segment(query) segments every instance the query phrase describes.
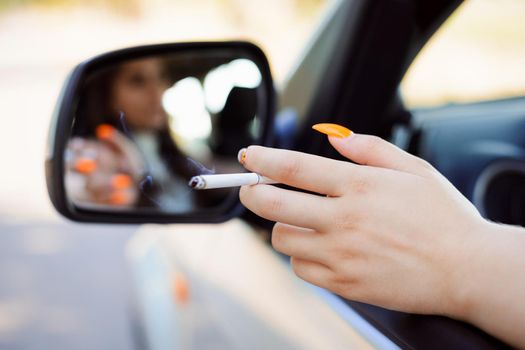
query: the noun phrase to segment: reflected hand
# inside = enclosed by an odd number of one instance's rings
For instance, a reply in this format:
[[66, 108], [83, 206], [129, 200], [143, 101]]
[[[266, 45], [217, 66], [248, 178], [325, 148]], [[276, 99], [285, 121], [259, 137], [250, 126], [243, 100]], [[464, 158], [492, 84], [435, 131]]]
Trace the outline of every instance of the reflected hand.
[[97, 128], [97, 139], [93, 140], [76, 137], [70, 140], [67, 150], [66, 165], [66, 186], [68, 194], [76, 202], [80, 204], [103, 204], [115, 206], [133, 206], [137, 201], [140, 194], [138, 184], [144, 172], [144, 167], [141, 156], [133, 143], [111, 126], [107, 125], [102, 125]]

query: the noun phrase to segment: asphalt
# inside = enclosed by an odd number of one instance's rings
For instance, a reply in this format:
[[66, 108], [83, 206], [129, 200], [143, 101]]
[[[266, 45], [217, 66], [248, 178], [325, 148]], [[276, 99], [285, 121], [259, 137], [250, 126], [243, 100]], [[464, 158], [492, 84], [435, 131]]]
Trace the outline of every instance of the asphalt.
[[5, 218], [0, 218], [0, 349], [135, 349], [132, 319], [132, 295], [129, 266], [124, 256], [124, 245], [137, 228], [130, 226], [116, 226], [75, 224], [64, 221], [50, 222], [18, 222]]

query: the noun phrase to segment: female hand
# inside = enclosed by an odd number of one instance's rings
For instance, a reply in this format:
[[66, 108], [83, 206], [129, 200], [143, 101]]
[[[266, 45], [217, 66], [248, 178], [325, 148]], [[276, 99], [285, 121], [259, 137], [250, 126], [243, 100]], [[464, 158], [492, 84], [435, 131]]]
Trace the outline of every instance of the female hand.
[[276, 222], [273, 230], [272, 243], [275, 249], [290, 256], [294, 272], [302, 279], [330, 290], [348, 299], [360, 301], [406, 312], [457, 315], [465, 306], [465, 296], [462, 292], [462, 272], [457, 267], [466, 264], [469, 258], [470, 246], [486, 223], [472, 204], [427, 162], [403, 151], [377, 137], [350, 133], [345, 137], [330, 136], [329, 141], [338, 152], [357, 164], [292, 151], [252, 146], [241, 152], [243, 163], [246, 168], [285, 184], [319, 194], [318, 195], [284, 189], [269, 185], [243, 186], [240, 193], [241, 203], [258, 215]]
[[114, 206], [130, 206], [135, 204], [140, 194], [138, 184], [144, 172], [144, 166], [137, 148], [123, 135], [109, 125], [102, 125], [97, 128], [97, 140], [76, 137], [71, 139], [68, 145], [66, 161], [66, 186], [69, 196], [78, 204], [102, 204]]

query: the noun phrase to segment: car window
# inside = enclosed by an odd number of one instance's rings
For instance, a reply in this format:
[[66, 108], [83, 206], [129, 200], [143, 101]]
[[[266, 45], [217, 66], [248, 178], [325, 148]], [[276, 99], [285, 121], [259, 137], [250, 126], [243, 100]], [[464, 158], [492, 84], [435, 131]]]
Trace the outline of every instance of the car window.
[[450, 103], [465, 103], [506, 98], [525, 95], [525, 1], [519, 0], [470, 0], [461, 5], [442, 26], [418, 55], [405, 76], [401, 84], [401, 94], [408, 108], [436, 106]]
[[336, 0], [328, 3], [316, 29], [312, 33], [309, 41], [304, 47], [302, 55], [298, 56], [295, 66], [289, 70], [288, 75], [284, 81], [276, 86], [279, 91], [279, 110], [289, 115], [294, 115], [294, 117], [304, 117], [306, 111], [317, 88], [319, 83], [323, 77], [322, 75], [337, 49], [342, 31], [343, 26], [348, 19], [341, 13], [344, 5], [349, 5], [350, 1]]

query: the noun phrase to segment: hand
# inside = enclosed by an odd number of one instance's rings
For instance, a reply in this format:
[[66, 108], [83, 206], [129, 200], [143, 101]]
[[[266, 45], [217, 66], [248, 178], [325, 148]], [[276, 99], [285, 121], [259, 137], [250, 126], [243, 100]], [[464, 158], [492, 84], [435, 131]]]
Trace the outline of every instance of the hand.
[[141, 156], [136, 148], [126, 137], [110, 126], [104, 125], [97, 129], [97, 140], [76, 137], [71, 139], [68, 145], [66, 161], [66, 186], [68, 194], [77, 204], [102, 204], [116, 206], [130, 206], [135, 204], [140, 194], [137, 183], [139, 182], [144, 170]]
[[319, 194], [310, 194], [267, 185], [243, 186], [240, 192], [241, 203], [258, 215], [276, 222], [272, 236], [272, 243], [275, 249], [290, 256], [294, 272], [302, 279], [332, 291], [348, 299], [360, 301], [407, 312], [458, 315], [463, 308], [462, 273], [457, 267], [465, 265], [469, 257], [469, 242], [474, 242], [477, 234], [486, 223], [472, 204], [427, 162], [403, 151], [380, 138], [358, 134], [343, 138], [329, 137], [330, 144], [342, 155], [358, 164], [291, 151], [254, 146], [247, 147], [242, 161], [246, 168], [285, 184]]

